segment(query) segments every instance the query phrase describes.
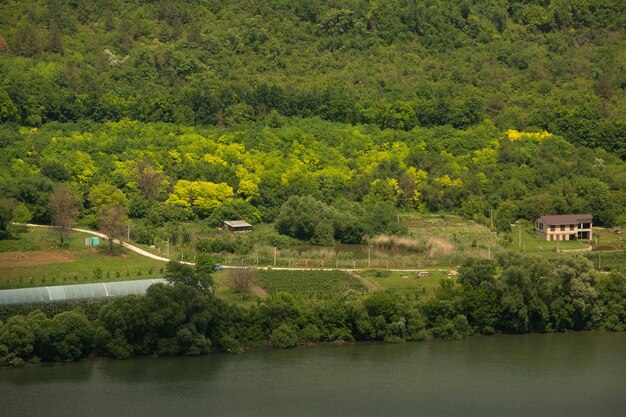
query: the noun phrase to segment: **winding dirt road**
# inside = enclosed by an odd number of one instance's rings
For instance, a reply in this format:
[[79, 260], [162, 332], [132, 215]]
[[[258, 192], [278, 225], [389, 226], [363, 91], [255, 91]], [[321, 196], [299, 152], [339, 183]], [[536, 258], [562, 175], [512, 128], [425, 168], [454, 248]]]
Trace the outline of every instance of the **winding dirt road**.
[[[136, 253], [149, 258], [165, 262], [169, 262], [171, 259], [159, 256], [133, 245], [114, 238], [113, 243], [122, 245], [122, 246]], [[348, 272], [356, 271], [359, 269], [347, 268], [309, 268], [287, 267], [257, 266], [256, 269], [269, 270], [299, 270], [303, 271], [312, 269], [326, 271], [332, 271], [336, 270]], [[73, 231], [89, 234], [108, 240], [106, 235], [102, 233], [88, 229], [76, 228], [72, 228]], [[425, 271], [422, 269], [388, 269], [389, 271], [406, 272], [416, 272]], [[54, 228], [54, 226], [33, 224], [24, 224], [28, 227], [47, 228]], [[439, 269], [439, 271], [446, 272], [453, 275], [456, 274], [456, 270], [452, 269]], [[226, 268], [246, 268], [246, 266], [240, 266], [230, 265], [232, 266], [222, 265]], [[180, 262], [189, 265], [195, 265], [194, 263], [185, 261]]]

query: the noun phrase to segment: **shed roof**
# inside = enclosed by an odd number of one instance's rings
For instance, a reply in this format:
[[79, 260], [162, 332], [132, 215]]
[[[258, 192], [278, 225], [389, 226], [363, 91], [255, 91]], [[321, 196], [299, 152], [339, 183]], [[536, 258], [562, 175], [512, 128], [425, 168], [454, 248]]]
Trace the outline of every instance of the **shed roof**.
[[560, 225], [575, 224], [581, 222], [591, 222], [592, 218], [593, 218], [592, 214], [569, 214], [565, 215], [545, 215], [540, 217], [539, 220], [542, 220], [544, 224], [551, 225]]
[[225, 224], [231, 227], [251, 227], [253, 226], [249, 223], [245, 221], [241, 220], [233, 220], [229, 221], [224, 221], [224, 225]]

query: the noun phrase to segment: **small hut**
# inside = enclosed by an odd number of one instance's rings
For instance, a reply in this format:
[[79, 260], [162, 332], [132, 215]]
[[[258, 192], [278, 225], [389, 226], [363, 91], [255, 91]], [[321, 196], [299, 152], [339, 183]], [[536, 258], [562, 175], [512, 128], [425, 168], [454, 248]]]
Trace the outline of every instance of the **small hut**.
[[84, 238], [84, 245], [87, 246], [99, 246], [100, 241], [99, 237], [90, 237], [88, 238]]
[[252, 231], [252, 225], [245, 221], [241, 220], [234, 220], [230, 221], [224, 221], [223, 229], [228, 230], [233, 232], [237, 232]]

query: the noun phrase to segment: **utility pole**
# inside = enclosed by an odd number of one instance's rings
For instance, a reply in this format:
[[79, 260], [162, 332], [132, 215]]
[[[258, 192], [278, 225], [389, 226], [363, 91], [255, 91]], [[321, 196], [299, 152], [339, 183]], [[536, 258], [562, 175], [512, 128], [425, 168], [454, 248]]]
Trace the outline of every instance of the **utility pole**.
[[129, 221], [127, 231], [127, 241], [130, 241], [130, 228], [131, 226]]
[[274, 247], [274, 255], [273, 264], [275, 268], [277, 261], [277, 249], [278, 248]]

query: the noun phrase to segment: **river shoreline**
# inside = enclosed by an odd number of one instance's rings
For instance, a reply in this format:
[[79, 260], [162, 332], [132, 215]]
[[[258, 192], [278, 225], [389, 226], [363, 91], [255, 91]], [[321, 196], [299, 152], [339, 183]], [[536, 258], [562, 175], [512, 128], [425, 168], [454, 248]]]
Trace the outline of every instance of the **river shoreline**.
[[42, 367], [53, 367], [88, 361], [101, 360], [112, 360], [118, 362], [127, 362], [135, 360], [156, 359], [189, 358], [198, 358], [216, 355], [237, 356], [262, 352], [290, 350], [305, 350], [326, 347], [346, 347], [351, 346], [356, 347], [361, 346], [418, 344], [425, 343], [464, 342], [475, 339], [482, 338], [517, 337], [548, 335], [585, 334], [617, 334], [625, 332], [618, 332], [599, 330], [583, 330], [581, 331], [557, 332], [548, 332], [542, 333], [536, 332], [532, 332], [520, 334], [500, 333], [495, 333], [490, 335], [476, 334], [460, 339], [440, 339], [436, 338], [431, 335], [427, 335], [424, 339], [420, 340], [396, 342], [389, 342], [373, 340], [353, 341], [341, 341], [310, 343], [290, 348], [280, 348], [269, 346], [260, 346], [243, 349], [237, 352], [228, 352], [221, 350], [213, 350], [207, 353], [199, 355], [183, 355], [161, 356], [155, 354], [149, 355], [138, 355], [125, 359], [118, 359], [107, 356], [102, 356], [93, 354], [89, 356], [76, 361], [42, 361], [35, 363], [27, 363], [22, 367], [4, 366], [0, 366], [0, 370], [5, 369], [35, 368]]

